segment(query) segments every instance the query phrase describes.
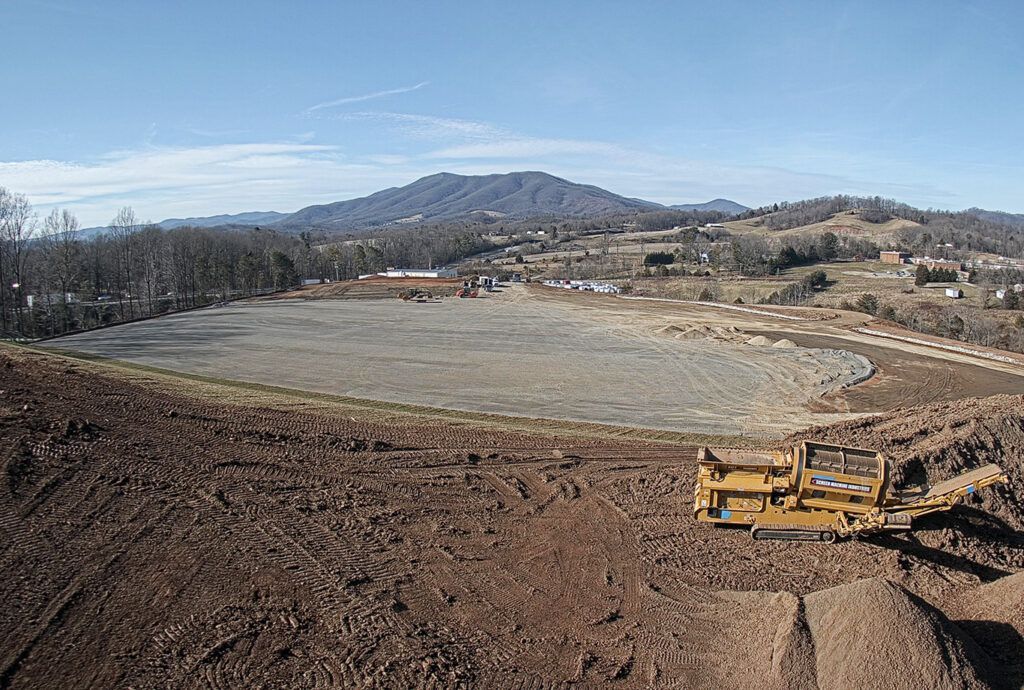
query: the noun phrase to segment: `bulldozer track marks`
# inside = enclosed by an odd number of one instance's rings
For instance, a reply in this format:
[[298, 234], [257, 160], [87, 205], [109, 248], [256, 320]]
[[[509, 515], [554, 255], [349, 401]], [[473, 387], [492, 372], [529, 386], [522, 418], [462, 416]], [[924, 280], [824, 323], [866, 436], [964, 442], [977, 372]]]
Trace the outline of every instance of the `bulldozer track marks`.
[[[722, 621], [736, 618], [738, 603], [712, 592], [747, 588], [808, 591], [887, 571], [904, 574], [912, 557], [856, 541], [838, 546], [752, 542], [746, 532], [719, 531], [691, 522], [690, 507], [696, 447], [621, 436], [586, 437], [560, 427], [519, 432], [412, 414], [398, 419], [379, 409], [348, 414], [282, 397], [218, 397], [132, 374], [124, 378], [84, 362], [67, 376], [54, 357], [1, 354], [12, 366], [0, 366], [0, 439], [4, 481], [0, 482], [0, 581], [9, 583], [0, 612], [0, 688], [83, 685], [145, 688], [328, 687], [487, 687], [537, 690], [613, 683], [626, 688], [715, 686], [709, 670], [727, 665], [717, 646]], [[29, 413], [11, 390], [33, 390]], [[801, 567], [793, 567], [792, 548], [799, 548]]]

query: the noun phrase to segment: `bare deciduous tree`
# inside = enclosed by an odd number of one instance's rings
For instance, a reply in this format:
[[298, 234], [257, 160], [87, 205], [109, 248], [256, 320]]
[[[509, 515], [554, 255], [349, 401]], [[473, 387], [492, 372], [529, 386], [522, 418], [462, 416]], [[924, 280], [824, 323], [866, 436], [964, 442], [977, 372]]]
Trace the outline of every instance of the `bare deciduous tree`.
[[16, 325], [20, 336], [26, 333], [24, 309], [25, 303], [25, 271], [31, 248], [31, 241], [36, 229], [37, 219], [27, 198], [21, 194], [13, 194], [3, 189], [0, 193], [0, 263], [7, 262], [9, 273], [0, 276], [3, 283], [2, 292], [7, 290], [7, 279], [11, 280], [11, 288], [15, 302]]
[[69, 296], [72, 286], [78, 277], [80, 245], [78, 236], [79, 232], [79, 223], [76, 217], [68, 210], [53, 209], [44, 221], [44, 245], [47, 267], [54, 276], [59, 289], [62, 309], [63, 332], [72, 329], [71, 307]]
[[123, 207], [110, 223], [111, 233], [117, 245], [118, 267], [117, 273], [118, 295], [121, 317], [125, 319], [124, 304], [124, 295], [128, 295], [128, 312], [129, 318], [134, 318], [132, 271], [134, 256], [135, 234], [138, 228], [138, 218], [131, 207]]

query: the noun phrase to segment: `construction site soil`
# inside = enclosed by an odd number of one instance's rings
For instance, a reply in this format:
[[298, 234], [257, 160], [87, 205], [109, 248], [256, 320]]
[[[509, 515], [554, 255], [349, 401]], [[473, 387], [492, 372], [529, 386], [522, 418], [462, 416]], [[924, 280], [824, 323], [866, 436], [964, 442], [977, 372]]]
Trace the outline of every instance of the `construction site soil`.
[[1006, 396], [937, 403], [807, 431], [808, 435], [879, 447], [894, 458], [900, 482], [936, 479], [993, 459], [1008, 469], [1012, 484], [988, 489], [967, 506], [923, 520], [914, 533], [827, 544], [752, 541], [747, 532], [698, 525], [690, 513], [695, 447], [622, 436], [616, 429], [432, 414], [194, 381], [4, 346], [0, 351], [0, 451], [4, 472], [0, 494], [1, 688], [562, 687], [1011, 688], [1024, 682], [1024, 509], [1015, 491], [1024, 479], [1024, 397]]
[[269, 301], [285, 299], [319, 300], [330, 299], [375, 299], [396, 298], [403, 294], [415, 290], [427, 290], [437, 297], [447, 297], [454, 296], [456, 292], [463, 284], [463, 279], [431, 278], [399, 278], [369, 277], [361, 280], [352, 280], [310, 285], [294, 290], [268, 296], [262, 299]]

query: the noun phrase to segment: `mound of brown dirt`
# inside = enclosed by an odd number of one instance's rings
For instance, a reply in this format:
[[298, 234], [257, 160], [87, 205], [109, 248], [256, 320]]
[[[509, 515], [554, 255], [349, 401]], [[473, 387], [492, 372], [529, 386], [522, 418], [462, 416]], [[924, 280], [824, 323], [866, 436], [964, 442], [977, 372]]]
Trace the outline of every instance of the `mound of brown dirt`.
[[985, 688], [990, 687], [980, 676], [978, 669], [986, 668], [990, 663], [981, 650], [940, 612], [896, 584], [877, 578], [872, 578], [804, 596], [807, 625], [814, 643], [818, 686], [823, 690], [857, 688]]
[[[814, 438], [881, 450], [895, 462], [895, 482], [900, 485], [940, 481], [986, 463], [999, 463], [1011, 474], [1011, 480], [1024, 481], [1024, 396], [999, 395], [986, 398], [973, 398], [908, 408], [899, 408], [883, 414], [821, 427], [814, 427], [794, 436], [794, 439]], [[1024, 516], [1022, 502], [1009, 516], [1020, 521]]]
[[769, 690], [818, 690], [813, 642], [805, 621], [803, 600], [788, 592], [756, 592], [720, 592], [716, 595], [733, 606], [733, 610], [721, 612], [723, 626], [718, 636], [720, 648], [728, 650], [730, 662], [713, 669], [713, 686], [725, 688], [751, 688], [751, 679], [757, 677], [760, 681], [759, 687]]
[[[980, 587], [969, 599], [965, 608], [975, 618], [983, 618], [1008, 624], [1024, 632], [1024, 572], [1020, 572]], [[1018, 660], [1024, 662], [1024, 657]]]
[[1024, 571], [1000, 579], [969, 592], [960, 597], [957, 613], [962, 619], [957, 622], [968, 634], [982, 646], [993, 660], [1003, 665], [1007, 684], [1012, 687], [1024, 687]]
[[899, 585], [882, 578], [869, 578], [797, 597], [787, 592], [718, 592], [721, 627], [716, 637], [719, 648], [729, 652], [729, 663], [713, 670], [708, 679], [716, 688], [749, 687], [756, 677], [761, 688], [813, 690], [845, 690], [849, 688], [885, 688], [895, 690], [925, 688], [959, 689], [1001, 687], [1002, 679], [992, 677], [992, 660], [976, 641], [937, 609]]

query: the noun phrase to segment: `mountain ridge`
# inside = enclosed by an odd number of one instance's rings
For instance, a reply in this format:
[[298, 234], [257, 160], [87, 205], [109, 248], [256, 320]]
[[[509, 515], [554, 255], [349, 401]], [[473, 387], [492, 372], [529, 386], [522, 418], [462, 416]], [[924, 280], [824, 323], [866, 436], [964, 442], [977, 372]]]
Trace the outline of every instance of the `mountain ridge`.
[[675, 204], [668, 207], [675, 210], [694, 211], [716, 211], [736, 215], [752, 209], [748, 207], [728, 199], [721, 198], [717, 198], [708, 202], [692, 204]]
[[662, 205], [647, 201], [628, 198], [595, 186], [576, 183], [538, 170], [499, 174], [468, 176], [442, 172], [421, 178], [405, 186], [388, 188], [360, 198], [306, 207], [276, 223], [280, 227], [310, 225], [323, 228], [366, 227], [391, 224], [415, 217], [419, 220], [442, 220], [480, 212], [498, 213], [513, 218], [525, 218], [549, 215], [576, 217], [664, 209]]
[[268, 225], [284, 219], [291, 214], [272, 211], [254, 211], [234, 214], [223, 214], [211, 216], [180, 218], [168, 218], [156, 224], [164, 229], [175, 229], [181, 227], [215, 227], [223, 225]]

